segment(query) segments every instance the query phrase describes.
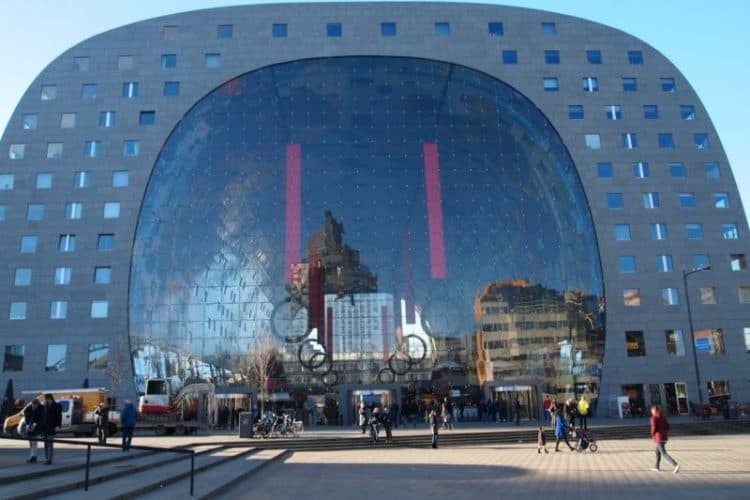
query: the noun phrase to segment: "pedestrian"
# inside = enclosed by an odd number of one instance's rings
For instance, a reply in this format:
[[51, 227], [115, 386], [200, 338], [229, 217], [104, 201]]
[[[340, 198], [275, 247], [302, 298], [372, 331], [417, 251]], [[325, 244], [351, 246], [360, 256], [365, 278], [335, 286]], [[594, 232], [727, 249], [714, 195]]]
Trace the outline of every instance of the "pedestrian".
[[381, 417], [381, 422], [386, 434], [386, 444], [391, 444], [392, 440], [392, 427], [393, 423], [392, 418], [392, 414], [386, 406]]
[[108, 420], [109, 416], [109, 408], [102, 402], [100, 402], [95, 411], [95, 416], [96, 434], [99, 444], [105, 445], [108, 436], [109, 424]]
[[555, 451], [559, 453], [559, 445], [561, 440], [564, 440], [566, 444], [572, 452], [576, 449], [568, 442], [568, 426], [564, 417], [563, 414], [562, 408], [558, 408], [556, 414], [556, 424], [555, 428], [556, 446]]
[[441, 407], [441, 415], [444, 429], [453, 430], [452, 417], [453, 417], [452, 412], [452, 404], [447, 397], [445, 397]]
[[553, 398], [550, 403], [549, 412], [550, 416], [551, 428], [554, 431], [556, 427], [556, 419], [558, 412], [558, 405], [555, 399]]
[[54, 446], [54, 439], [57, 429], [62, 425], [62, 413], [60, 405], [54, 399], [50, 393], [44, 395], [44, 403], [41, 415], [41, 433], [44, 441], [45, 457], [45, 465], [51, 465], [53, 460]]
[[655, 466], [651, 468], [652, 471], [659, 472], [661, 459], [663, 456], [673, 467], [673, 473], [678, 473], [680, 469], [680, 465], [667, 453], [665, 447], [668, 440], [669, 424], [666, 418], [661, 412], [659, 406], [655, 405], [651, 407], [651, 417], [650, 421], [651, 433], [652, 438], [656, 445], [655, 453], [656, 457], [656, 461]]
[[372, 441], [373, 444], [377, 444], [379, 436], [380, 418], [380, 413], [379, 409], [376, 405], [372, 411], [369, 424], [370, 424], [370, 429]]
[[589, 413], [590, 409], [590, 405], [585, 395], [578, 401], [577, 408], [577, 412], [579, 420], [579, 427], [586, 431], [588, 430], [587, 425], [587, 420]]
[[363, 401], [359, 406], [358, 413], [358, 423], [361, 428], [361, 433], [365, 435], [368, 423], [367, 409]]
[[546, 438], [544, 428], [543, 426], [539, 426], [538, 431], [538, 446], [537, 450], [539, 454], [540, 453], [543, 448], [545, 453], [549, 453], [546, 447]]
[[564, 410], [565, 416], [567, 420], [568, 425], [571, 430], [575, 428], [575, 423], [577, 411], [577, 406], [575, 398], [569, 398], [566, 402]]
[[24, 410], [24, 423], [23, 427], [25, 435], [29, 438], [30, 455], [26, 463], [33, 463], [37, 462], [36, 452], [37, 452], [38, 437], [40, 432], [40, 425], [42, 418], [43, 409], [38, 399], [35, 398]]
[[137, 411], [130, 400], [126, 399], [121, 413], [122, 437], [122, 448], [123, 452], [128, 452], [130, 451], [134, 428], [135, 428], [137, 417]]
[[513, 406], [515, 418], [515, 423], [516, 425], [520, 425], [521, 410], [521, 404], [518, 398], [516, 398], [514, 402], [514, 406]]
[[428, 413], [429, 424], [431, 428], [432, 434], [432, 448], [438, 448], [439, 416], [434, 408]]

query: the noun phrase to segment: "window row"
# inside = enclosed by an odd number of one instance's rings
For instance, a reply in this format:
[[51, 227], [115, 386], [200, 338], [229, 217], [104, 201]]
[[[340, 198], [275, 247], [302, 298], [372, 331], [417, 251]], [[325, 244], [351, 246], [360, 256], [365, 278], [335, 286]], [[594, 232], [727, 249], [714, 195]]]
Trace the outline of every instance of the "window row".
[[[91, 181], [93, 175], [91, 171], [75, 171], [73, 174], [73, 187], [78, 189], [89, 188], [91, 185]], [[129, 171], [125, 170], [117, 170], [112, 172], [111, 187], [118, 188], [128, 187], [130, 179]], [[54, 174], [47, 172], [41, 172], [36, 175], [35, 187], [40, 190], [53, 188]], [[15, 174], [9, 173], [0, 173], [0, 191], [5, 190], [13, 190], [15, 186]]]
[[[601, 111], [606, 119], [614, 121], [623, 119], [623, 106], [612, 104], [601, 107]], [[642, 117], [647, 120], [655, 120], [661, 118], [659, 106], [655, 104], [642, 105]], [[679, 113], [675, 115], [685, 121], [692, 121], [696, 120], [695, 106], [691, 105], [679, 105]], [[584, 105], [578, 104], [568, 106], [568, 115], [569, 119], [574, 119], [579, 120], [585, 118], [585, 110]]]
[[[678, 289], [673, 287], [669, 287], [660, 289], [660, 304], [664, 306], [676, 306], [680, 305], [680, 293]], [[626, 307], [637, 307], [641, 306], [641, 290], [638, 288], [627, 288], [623, 290], [623, 302]], [[713, 305], [717, 304], [717, 293], [715, 287], [705, 286], [707, 287], [699, 287], [699, 295], [700, 303], [706, 305]], [[737, 290], [738, 303], [743, 304], [750, 304], [750, 286], [739, 286]]]
[[[622, 192], [610, 192], [606, 194], [607, 206], [611, 209], [623, 209], [625, 206], [624, 197]], [[680, 208], [696, 208], [696, 198], [694, 193], [690, 192], [677, 193], [677, 203]], [[724, 209], [730, 207], [729, 194], [724, 191], [719, 193], [714, 193], [711, 202], [711, 207]], [[658, 192], [651, 192], [647, 193], [643, 193], [642, 197], [644, 208], [659, 208], [661, 205], [660, 197]]]
[[[140, 84], [136, 81], [122, 82], [121, 97], [130, 99], [140, 96]], [[58, 93], [58, 88], [56, 84], [45, 84], [41, 86], [40, 97], [41, 101], [52, 101], [57, 99]], [[81, 98], [84, 100], [95, 100], [99, 93], [98, 84], [94, 83], [82, 84], [81, 91]], [[180, 81], [164, 81], [162, 88], [162, 95], [166, 97], [180, 96]]]
[[[582, 79], [582, 90], [586, 93], [594, 93], [600, 91], [599, 78], [594, 76], [584, 76]], [[659, 87], [663, 93], [676, 93], [677, 89], [676, 80], [672, 77], [661, 77], [659, 80]], [[544, 91], [551, 92], [556, 92], [560, 90], [560, 82], [558, 77], [550, 76], [542, 78], [542, 86]], [[634, 92], [638, 91], [639, 84], [636, 77], [621, 77], [621, 90], [624, 92]], [[503, 50], [501, 57], [503, 64], [509, 65], [518, 64], [518, 56], [516, 50]]]
[[[118, 115], [116, 111], [99, 111], [98, 126], [105, 128], [111, 128], [116, 126], [118, 122]], [[67, 112], [59, 114], [59, 127], [62, 129], [71, 129], [76, 128], [78, 121], [78, 114], [74, 112]], [[34, 113], [22, 114], [21, 124], [22, 130], [34, 130], [38, 128], [39, 124], [39, 115]], [[138, 116], [138, 124], [142, 126], [150, 126], [155, 124], [156, 120], [156, 112], [152, 110], [141, 110]]]
[[[668, 175], [673, 178], [684, 178], [688, 177], [688, 170], [684, 163], [680, 162], [671, 162], [666, 165], [666, 170]], [[649, 163], [641, 161], [631, 163], [631, 170], [634, 177], [643, 179], [651, 177], [651, 167]], [[612, 162], [600, 162], [596, 164], [597, 172], [597, 176], [601, 178], [612, 178], [615, 174], [615, 168]], [[721, 168], [718, 162], [705, 162], [703, 171], [706, 178], [711, 179], [719, 179], [721, 176]]]
[[[103, 140], [88, 140], [84, 142], [83, 153], [83, 157], [88, 158], [94, 158], [101, 157], [104, 152]], [[122, 142], [122, 156], [127, 158], [130, 157], [138, 157], [140, 154], [140, 140], [129, 139]], [[47, 144], [46, 155], [46, 159], [60, 159], [63, 157], [64, 143], [60, 142], [52, 142]], [[26, 155], [27, 144], [11, 144], [9, 147], [9, 159], [14, 160], [24, 159]]]
[[[27, 354], [25, 344], [15, 344], [13, 345], [5, 345], [4, 349], [3, 372], [16, 372], [23, 371], [24, 361]], [[50, 372], [57, 372], [64, 371], [66, 367], [67, 355], [67, 344], [49, 344], [47, 348], [45, 371]], [[109, 345], [105, 343], [89, 344], [87, 369], [93, 371], [108, 369], [109, 357]]]
[[[739, 271], [747, 270], [747, 259], [745, 254], [730, 254], [726, 264], [728, 269], [734, 272]], [[659, 272], [673, 272], [674, 268], [672, 255], [666, 254], [655, 256], [655, 267], [653, 269]], [[623, 273], [636, 273], [636, 257], [631, 255], [623, 255], [619, 257], [619, 270]], [[708, 255], [702, 254], [697, 254], [693, 256], [692, 269], [709, 269], [711, 265]]]
[[[66, 286], [71, 284], [72, 274], [72, 268], [68, 267], [55, 267], [52, 277], [52, 284]], [[96, 266], [93, 271], [92, 282], [95, 284], [110, 284], [112, 277], [112, 268], [109, 266]], [[32, 268], [16, 268], [14, 278], [14, 286], [24, 287], [31, 286], [32, 280]]]
[[[62, 253], [67, 253], [76, 251], [77, 243], [77, 234], [62, 234], [58, 236], [57, 246], [57, 250]], [[39, 246], [39, 237], [36, 235], [22, 235], [20, 241], [20, 253], [30, 254], [38, 252]], [[115, 235], [110, 233], [101, 233], [97, 235], [96, 251], [113, 251], [115, 246]]]
[[[693, 336], [695, 352], [699, 354], [714, 355], [722, 355], [727, 353], [722, 328], [711, 328], [695, 331]], [[649, 338], [649, 342], [664, 342], [667, 353], [671, 356], [685, 356], [685, 333], [680, 329], [665, 330], [662, 338]], [[625, 337], [626, 349], [628, 357], [641, 357], [646, 356], [646, 337], [643, 331], [625, 331]], [[743, 328], [746, 352], [750, 354], [750, 328]]]
[[[89, 310], [90, 318], [95, 319], [99, 319], [108, 318], [109, 314], [109, 304], [107, 300], [91, 300]], [[19, 301], [10, 303], [9, 314], [8, 318], [11, 320], [24, 320], [28, 319], [27, 314], [28, 302]], [[68, 301], [53, 301], [50, 306], [50, 319], [64, 319], [67, 317]]]
[[[638, 133], [632, 132], [628, 132], [620, 134], [620, 146], [624, 149], [638, 149], [640, 144]], [[673, 134], [669, 132], [656, 133], [657, 144], [660, 149], [675, 149], [677, 145]], [[693, 134], [692, 145], [696, 150], [706, 150], [710, 149], [710, 142], [709, 135], [704, 132]], [[598, 150], [602, 148], [601, 134], [596, 133], [584, 134], [584, 142], [587, 149]]]
[[[64, 218], [70, 220], [79, 220], [83, 218], [83, 203], [79, 202], [69, 202], [65, 204], [64, 213]], [[45, 205], [40, 203], [30, 203], [27, 206], [26, 220], [31, 221], [39, 221], [44, 220], [46, 216], [45, 211]], [[121, 207], [120, 202], [104, 202], [102, 213], [102, 217], [106, 219], [116, 219], [120, 217]]]

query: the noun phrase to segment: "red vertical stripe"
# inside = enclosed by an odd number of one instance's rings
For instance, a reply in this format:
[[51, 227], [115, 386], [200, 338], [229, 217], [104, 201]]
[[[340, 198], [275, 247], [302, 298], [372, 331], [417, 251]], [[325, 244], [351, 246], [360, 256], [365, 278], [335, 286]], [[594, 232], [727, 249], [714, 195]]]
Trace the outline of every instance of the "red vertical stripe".
[[440, 176], [440, 170], [437, 143], [424, 143], [423, 148], [424, 156], [425, 176], [430, 254], [431, 278], [436, 279], [447, 277], [447, 268], [445, 252]]
[[301, 261], [301, 155], [300, 144], [288, 144], [286, 150], [286, 203], [285, 250], [284, 269], [285, 282], [289, 283], [292, 279], [292, 266]]

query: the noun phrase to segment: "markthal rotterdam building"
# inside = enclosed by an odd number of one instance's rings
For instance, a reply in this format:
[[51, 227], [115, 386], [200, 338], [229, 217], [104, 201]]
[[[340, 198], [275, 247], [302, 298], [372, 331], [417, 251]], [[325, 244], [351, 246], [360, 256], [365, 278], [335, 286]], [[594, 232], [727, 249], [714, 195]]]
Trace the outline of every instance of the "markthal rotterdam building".
[[537, 419], [544, 396], [588, 396], [601, 416], [613, 411], [614, 397], [626, 396], [635, 410], [657, 402], [674, 414], [686, 414], [694, 401], [750, 400], [747, 366], [750, 343], [750, 277], [747, 269], [748, 225], [727, 158], [705, 108], [683, 75], [660, 53], [642, 41], [607, 26], [548, 12], [490, 5], [410, 2], [256, 5], [202, 10], [143, 21], [97, 35], [65, 51], [39, 74], [22, 97], [2, 138], [0, 165], [0, 345], [4, 353], [1, 385], [10, 379], [20, 389], [110, 385], [117, 376], [121, 395], [135, 396], [149, 378], [169, 378], [176, 386], [210, 380], [240, 407], [259, 394], [253, 360], [270, 351], [266, 365], [268, 402], [300, 408], [314, 402], [348, 420], [358, 401], [405, 404], [449, 397], [470, 409], [482, 402], [520, 400], [526, 416]]

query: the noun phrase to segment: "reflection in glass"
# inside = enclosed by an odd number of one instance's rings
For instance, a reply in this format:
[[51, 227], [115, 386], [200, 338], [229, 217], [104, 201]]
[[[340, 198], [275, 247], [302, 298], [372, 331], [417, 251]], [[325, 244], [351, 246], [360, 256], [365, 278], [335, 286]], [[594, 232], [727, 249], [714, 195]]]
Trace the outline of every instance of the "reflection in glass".
[[89, 344], [88, 363], [88, 370], [103, 370], [107, 369], [108, 362], [109, 348], [109, 344]]
[[47, 358], [46, 360], [45, 371], [49, 372], [65, 371], [67, 345], [63, 344], [58, 344], [56, 345], [48, 345]]

